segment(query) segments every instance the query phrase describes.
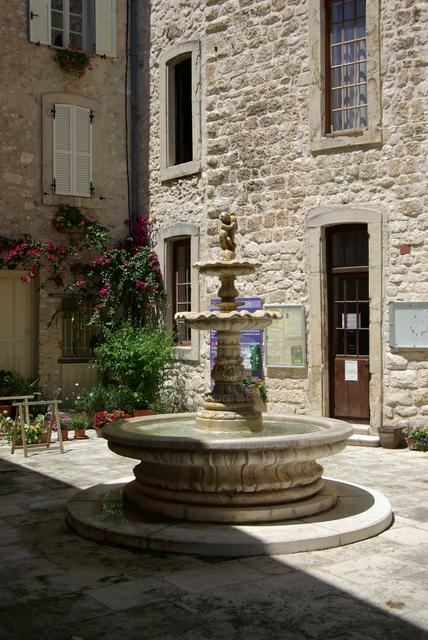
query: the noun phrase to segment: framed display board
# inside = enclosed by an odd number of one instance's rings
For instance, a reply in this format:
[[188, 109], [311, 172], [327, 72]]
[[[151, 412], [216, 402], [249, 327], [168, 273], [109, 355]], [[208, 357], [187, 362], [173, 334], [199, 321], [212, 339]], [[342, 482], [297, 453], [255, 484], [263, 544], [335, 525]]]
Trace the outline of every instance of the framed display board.
[[393, 302], [389, 303], [390, 330], [390, 346], [394, 348], [405, 348], [428, 349], [428, 302], [420, 302], [412, 301], [410, 302]]
[[265, 363], [267, 367], [302, 368], [306, 366], [306, 342], [305, 319], [305, 310], [304, 305], [282, 304], [265, 304], [264, 308], [271, 311], [278, 311], [282, 313], [282, 319], [274, 320], [270, 326], [266, 328], [265, 347]]

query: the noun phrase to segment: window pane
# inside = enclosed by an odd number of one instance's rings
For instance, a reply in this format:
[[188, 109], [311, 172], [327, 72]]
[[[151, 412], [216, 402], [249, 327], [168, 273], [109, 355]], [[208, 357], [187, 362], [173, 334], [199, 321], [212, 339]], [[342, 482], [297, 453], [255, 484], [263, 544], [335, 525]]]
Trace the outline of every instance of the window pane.
[[52, 11], [55, 10], [63, 11], [63, 0], [51, 0], [51, 9]]
[[[363, 278], [358, 281], [358, 296], [360, 300], [367, 300], [368, 298], [368, 280], [367, 278]], [[367, 263], [362, 263], [365, 264]]]
[[83, 46], [83, 43], [82, 34], [80, 34], [70, 33], [69, 42], [71, 48], [75, 49], [82, 50]]
[[365, 40], [361, 40], [356, 43], [356, 54], [357, 60], [366, 60], [366, 40], [364, 39]]
[[337, 46], [333, 46], [332, 48], [332, 52], [331, 57], [332, 65], [337, 65], [342, 63], [342, 59], [341, 46], [339, 45]]
[[343, 45], [343, 57], [345, 62], [353, 62], [354, 60], [354, 44], [352, 43], [348, 43], [350, 44]]
[[343, 105], [341, 104], [342, 98], [342, 89], [336, 89], [331, 92], [332, 94], [332, 108], [335, 109], [339, 108]]
[[331, 33], [331, 41], [332, 43], [336, 43], [341, 42], [342, 36], [342, 27], [341, 23], [334, 23], [336, 24], [332, 24]]
[[358, 70], [358, 81], [361, 82], [365, 82], [367, 81], [366, 68], [366, 64], [365, 62], [358, 65], [357, 64]]
[[344, 304], [336, 304], [335, 307], [336, 307], [335, 320], [335, 328], [344, 328]]
[[359, 109], [360, 115], [360, 127], [363, 128], [367, 128], [368, 124], [367, 107], [363, 107]]
[[344, 112], [343, 118], [344, 116], [344, 129], [354, 129], [356, 126], [355, 122], [356, 124], [355, 110], [353, 109], [349, 109]]
[[354, 0], [345, 0], [344, 5], [344, 20], [352, 20], [354, 17]]
[[364, 16], [365, 14], [365, 0], [356, 0], [356, 15], [359, 16]]
[[345, 85], [354, 84], [355, 80], [355, 65], [346, 65], [344, 68], [344, 83]]
[[340, 68], [336, 68], [332, 69], [332, 87], [334, 87], [341, 86], [342, 82], [342, 68], [338, 67]]
[[76, 32], [80, 34], [82, 33], [83, 29], [82, 21], [82, 17], [78, 16], [72, 16], [71, 14], [70, 19], [70, 31], [72, 32]]
[[367, 330], [360, 330], [359, 333], [359, 354], [362, 355], [369, 355], [369, 331]]
[[344, 282], [343, 278], [335, 278], [334, 281], [334, 298], [337, 302], [344, 299]]
[[53, 46], [62, 47], [64, 46], [63, 41], [63, 33], [64, 32], [53, 29], [51, 31], [51, 42]]
[[369, 326], [369, 316], [368, 303], [360, 303], [359, 307], [360, 311], [360, 326], [363, 328], [368, 328]]
[[335, 339], [336, 345], [335, 343], [336, 354], [340, 355], [344, 355], [344, 331], [342, 330], [336, 330], [335, 333]]
[[343, 90], [344, 92], [344, 106], [348, 107], [354, 105], [355, 103], [355, 94], [354, 87], [347, 87]]
[[343, 129], [342, 122], [342, 114], [339, 110], [338, 112], [333, 112], [332, 115], [332, 131], [340, 131]]
[[174, 74], [175, 100], [175, 158], [174, 163], [175, 165], [191, 161], [193, 157], [192, 113], [192, 66], [191, 57], [190, 57], [173, 66], [171, 70]]
[[70, 0], [69, 4], [70, 6], [70, 13], [77, 14], [82, 14], [82, 0]]
[[63, 28], [63, 14], [61, 13], [52, 11], [51, 16], [51, 27], [54, 29], [58, 30], [62, 30]]
[[356, 283], [355, 279], [347, 279], [346, 282], [346, 300], [350, 301], [351, 300], [355, 300], [356, 296]]
[[355, 330], [350, 330], [346, 331], [346, 355], [357, 355], [357, 331]]
[[366, 18], [358, 18], [356, 21], [356, 37], [359, 38], [364, 38], [366, 34], [365, 19]]
[[342, 38], [346, 41], [355, 39], [354, 38], [354, 22], [352, 21], [348, 21], [344, 23], [343, 28], [344, 38]]
[[332, 23], [341, 22], [342, 20], [342, 2], [336, 2], [338, 3], [333, 3], [331, 6], [331, 19]]

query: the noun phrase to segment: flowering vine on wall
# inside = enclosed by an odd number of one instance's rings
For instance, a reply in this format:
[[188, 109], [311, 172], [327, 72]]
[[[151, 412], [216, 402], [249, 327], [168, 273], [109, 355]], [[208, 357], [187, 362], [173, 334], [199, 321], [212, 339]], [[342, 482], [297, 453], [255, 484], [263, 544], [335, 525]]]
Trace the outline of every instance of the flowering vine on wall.
[[[126, 219], [127, 234], [120, 243], [112, 244], [108, 229], [97, 223], [91, 213], [76, 207], [61, 205], [53, 216], [52, 223], [57, 232], [66, 235], [64, 242], [58, 243], [51, 240], [35, 241], [27, 234], [20, 239], [0, 238], [0, 268], [16, 269], [21, 267], [27, 271], [21, 278], [26, 284], [38, 277], [41, 286], [53, 285], [93, 301], [92, 323], [112, 325], [125, 314], [144, 319], [144, 315], [154, 314], [162, 305], [165, 295], [162, 277], [157, 256], [150, 245], [150, 233], [148, 217], [142, 216], [131, 222]], [[93, 254], [95, 249], [99, 252], [87, 260], [88, 250]]]

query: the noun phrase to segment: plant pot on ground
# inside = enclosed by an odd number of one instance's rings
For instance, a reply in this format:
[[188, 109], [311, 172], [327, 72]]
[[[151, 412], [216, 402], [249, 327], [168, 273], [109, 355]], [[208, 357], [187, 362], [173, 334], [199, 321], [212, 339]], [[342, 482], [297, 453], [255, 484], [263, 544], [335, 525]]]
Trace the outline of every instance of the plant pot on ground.
[[105, 424], [132, 417], [132, 413], [127, 413], [121, 410], [114, 410], [109, 412], [107, 411], [103, 411], [99, 412], [94, 416], [92, 424], [93, 427], [96, 431], [98, 437], [102, 437], [102, 430]]
[[90, 422], [86, 416], [81, 414], [75, 414], [71, 419], [69, 428], [74, 431], [74, 439], [87, 439], [86, 433], [86, 429], [90, 428]]
[[379, 428], [379, 435], [380, 443], [383, 448], [392, 449], [398, 448], [405, 445], [403, 430], [402, 426], [392, 425], [386, 425]]
[[407, 438], [407, 442], [410, 449], [420, 451], [428, 451], [428, 427], [418, 427], [411, 432]]

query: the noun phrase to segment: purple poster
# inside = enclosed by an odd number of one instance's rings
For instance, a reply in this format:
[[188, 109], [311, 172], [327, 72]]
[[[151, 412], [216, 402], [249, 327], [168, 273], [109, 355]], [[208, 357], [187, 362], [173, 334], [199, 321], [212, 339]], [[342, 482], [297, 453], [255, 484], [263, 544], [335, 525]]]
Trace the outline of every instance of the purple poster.
[[[260, 378], [264, 377], [263, 367], [262, 350], [263, 335], [262, 330], [250, 330], [241, 330], [240, 345], [240, 351], [245, 370], [253, 376]], [[239, 304], [237, 311], [247, 311], [252, 312], [263, 309], [261, 298], [253, 297], [255, 298], [237, 298], [236, 300]], [[216, 331], [212, 330], [210, 333], [210, 369], [212, 370], [217, 351], [217, 338]], [[211, 302], [211, 310], [218, 310], [216, 304], [220, 301], [214, 298]]]

